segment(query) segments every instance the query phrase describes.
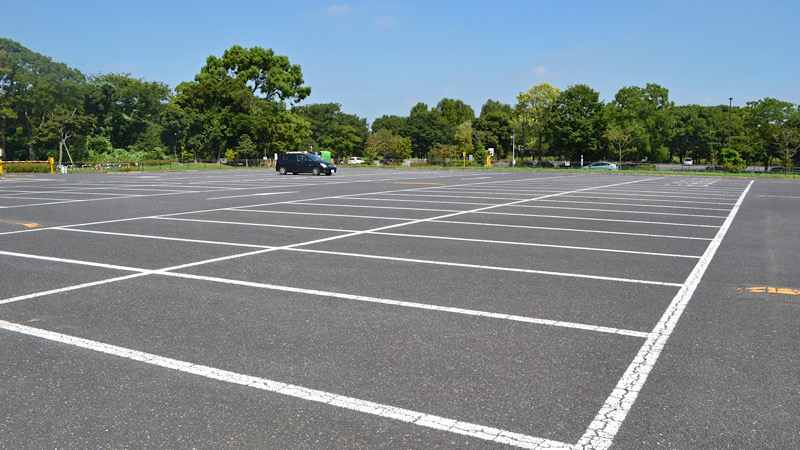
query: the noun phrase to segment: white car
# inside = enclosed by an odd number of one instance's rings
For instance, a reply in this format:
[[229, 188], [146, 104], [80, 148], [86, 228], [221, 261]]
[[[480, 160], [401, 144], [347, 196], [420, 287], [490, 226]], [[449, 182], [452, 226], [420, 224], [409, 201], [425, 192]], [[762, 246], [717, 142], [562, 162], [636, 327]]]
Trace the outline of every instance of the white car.
[[693, 161], [692, 158], [684, 158], [683, 163], [683, 165], [688, 166], [689, 166], [693, 165]]
[[359, 157], [350, 157], [348, 160], [348, 164], [362, 164], [366, 162], [361, 158]]

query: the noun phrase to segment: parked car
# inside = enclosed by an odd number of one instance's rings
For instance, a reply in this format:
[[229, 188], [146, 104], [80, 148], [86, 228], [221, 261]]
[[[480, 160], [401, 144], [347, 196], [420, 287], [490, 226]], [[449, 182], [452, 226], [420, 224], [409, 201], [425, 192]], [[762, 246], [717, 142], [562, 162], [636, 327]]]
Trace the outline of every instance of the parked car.
[[280, 175], [284, 175], [290, 172], [294, 174], [303, 173], [311, 173], [316, 176], [324, 173], [329, 176], [336, 172], [337, 168], [332, 162], [324, 160], [315, 154], [299, 152], [290, 152], [285, 154], [279, 154], [276, 166], [276, 170]]
[[359, 157], [350, 157], [348, 160], [348, 164], [362, 164], [366, 162], [361, 158]]
[[684, 166], [691, 166], [693, 165], [693, 161], [692, 158], [684, 158], [683, 163]]
[[596, 162], [582, 167], [582, 169], [605, 170], [611, 170], [615, 171], [619, 169], [616, 164], [604, 161], [599, 161], [601, 162]]

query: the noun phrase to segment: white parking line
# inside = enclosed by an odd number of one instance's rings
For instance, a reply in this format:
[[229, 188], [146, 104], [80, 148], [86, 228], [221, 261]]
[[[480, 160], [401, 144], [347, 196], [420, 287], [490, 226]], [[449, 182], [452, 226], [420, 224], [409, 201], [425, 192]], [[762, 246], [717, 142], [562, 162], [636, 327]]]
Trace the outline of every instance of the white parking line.
[[266, 196], [270, 195], [289, 194], [295, 193], [297, 191], [288, 191], [284, 192], [272, 192], [262, 193], [248, 194], [228, 196], [207, 198], [207, 200], [227, 199], [236, 198], [241, 198], [253, 196]]
[[612, 235], [629, 236], [656, 238], [662, 238], [688, 240], [701, 240], [710, 241], [711, 238], [696, 237], [677, 235], [664, 235], [658, 234], [640, 233], [613, 231], [586, 229], [555, 227], [535, 226], [525, 225], [503, 224], [476, 222], [442, 220], [432, 221], [435, 222], [469, 225], [491, 227], [502, 227], [541, 230], [547, 230], [563, 232], [589, 233], [608, 234]]
[[724, 223], [685, 282], [668, 307], [644, 344], [578, 443], [578, 448], [606, 449], [611, 446], [614, 438], [636, 400], [648, 377], [676, 326], [686, 306], [691, 299], [705, 272], [734, 219], [753, 182], [752, 180], [741, 194]]
[[635, 279], [565, 272], [546, 271], [542, 270], [472, 264], [398, 257], [362, 254], [311, 249], [292, 248], [286, 250], [310, 252], [320, 254], [325, 254], [392, 261], [446, 266], [455, 267], [496, 271], [522, 273], [560, 277], [595, 280], [648, 285], [675, 287], [679, 287], [683, 284], [669, 282]]
[[180, 372], [248, 387], [372, 415], [405, 422], [424, 427], [477, 438], [483, 440], [516, 446], [522, 448], [564, 448], [569, 446], [564, 443], [508, 431], [419, 412], [300, 386], [247, 375], [152, 354], [114, 345], [0, 320], [0, 329], [36, 337], [156, 366]]

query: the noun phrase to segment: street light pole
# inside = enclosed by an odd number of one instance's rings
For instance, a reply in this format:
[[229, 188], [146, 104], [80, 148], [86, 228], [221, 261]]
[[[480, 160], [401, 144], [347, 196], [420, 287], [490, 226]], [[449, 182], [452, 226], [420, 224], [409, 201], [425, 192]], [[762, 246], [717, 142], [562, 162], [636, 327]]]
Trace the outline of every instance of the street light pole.
[[515, 165], [515, 129], [512, 134], [512, 167], [516, 166]]

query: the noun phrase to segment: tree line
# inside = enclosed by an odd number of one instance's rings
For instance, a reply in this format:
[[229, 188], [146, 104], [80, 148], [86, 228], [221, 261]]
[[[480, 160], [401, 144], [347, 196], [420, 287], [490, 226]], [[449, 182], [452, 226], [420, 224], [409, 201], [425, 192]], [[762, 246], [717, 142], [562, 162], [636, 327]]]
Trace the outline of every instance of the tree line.
[[800, 143], [800, 106], [771, 98], [750, 102], [744, 107], [686, 105], [677, 107], [668, 97], [668, 89], [658, 85], [623, 87], [608, 104], [599, 100], [599, 93], [582, 83], [562, 90], [544, 82], [518, 94], [514, 106], [489, 99], [477, 113], [461, 100], [445, 98], [432, 107], [418, 102], [406, 116], [384, 115], [369, 124], [366, 119], [343, 112], [337, 103], [299, 105], [312, 94], [303, 78], [301, 67], [269, 49], [233, 46], [220, 56], [209, 56], [194, 79], [180, 84], [173, 90], [164, 83], [143, 81], [128, 74], [87, 75], [4, 38], [0, 38], [0, 145], [4, 159], [43, 159], [52, 156], [65, 164], [71, 161], [132, 161], [154, 159], [217, 160], [223, 157], [258, 159], [279, 152], [299, 150], [329, 151], [337, 159], [360, 155], [366, 159], [405, 158], [452, 159], [468, 154], [482, 161], [491, 147], [498, 158], [525, 158], [542, 163], [553, 160], [672, 161], [689, 157], [715, 165], [778, 164], [788, 167], [798, 163]]

